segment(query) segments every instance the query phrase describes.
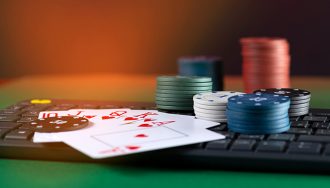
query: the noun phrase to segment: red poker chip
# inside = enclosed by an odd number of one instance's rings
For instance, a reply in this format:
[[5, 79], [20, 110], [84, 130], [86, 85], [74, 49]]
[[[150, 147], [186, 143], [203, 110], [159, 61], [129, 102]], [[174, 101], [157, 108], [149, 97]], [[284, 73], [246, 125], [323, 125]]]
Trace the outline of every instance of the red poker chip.
[[242, 72], [244, 83], [245, 92], [250, 93], [255, 90], [262, 88], [277, 88], [290, 87], [290, 64], [291, 58], [289, 52], [289, 44], [287, 40], [283, 38], [252, 37], [239, 39], [242, 47], [241, 56], [242, 54]]

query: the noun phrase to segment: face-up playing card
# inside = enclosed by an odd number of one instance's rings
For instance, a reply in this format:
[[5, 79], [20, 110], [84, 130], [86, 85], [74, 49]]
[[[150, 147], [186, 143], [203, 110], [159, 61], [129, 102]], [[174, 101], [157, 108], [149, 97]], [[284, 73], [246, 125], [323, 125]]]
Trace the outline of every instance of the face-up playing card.
[[[129, 109], [121, 109], [99, 110], [94, 110], [76, 109], [78, 110], [60, 111], [50, 111], [40, 112], [38, 118], [56, 117], [61, 116], [76, 116], [83, 117], [88, 119], [91, 125], [87, 128], [90, 129], [102, 129], [106, 127], [109, 128], [109, 127], [113, 128], [119, 124], [120, 124], [121, 120], [120, 118], [124, 116], [125, 114], [129, 112]], [[33, 138], [33, 142], [37, 143], [56, 142], [61, 142], [61, 140], [58, 136], [59, 133], [40, 133], [36, 132]], [[81, 129], [83, 130], [78, 130], [81, 131], [85, 131], [85, 129]]]
[[100, 110], [91, 110], [77, 109], [75, 110], [63, 111], [41, 112], [38, 118], [43, 118], [61, 116], [78, 116], [87, 118], [93, 125], [83, 129], [74, 131], [54, 133], [35, 133], [34, 138], [34, 142], [48, 142], [61, 141], [89, 156], [96, 159], [130, 154], [172, 147], [203, 142], [225, 138], [220, 134], [205, 129], [217, 125], [217, 123], [196, 119], [192, 116], [170, 114], [159, 112], [155, 110], [136, 110], [122, 109]]
[[[217, 125], [217, 123], [191, 118], [184, 118], [180, 115], [177, 119], [175, 115], [168, 115], [170, 116], [159, 117], [155, 120], [147, 122], [137, 121], [126, 126], [125, 129], [121, 128], [116, 129], [90, 130], [90, 131], [78, 134], [75, 132], [69, 132], [61, 133], [60, 137], [63, 142], [72, 147], [93, 158], [103, 158], [124, 155], [160, 149], [197, 143], [226, 138], [222, 135], [208, 130], [204, 127], [209, 127]], [[142, 113], [137, 111], [134, 113]]]

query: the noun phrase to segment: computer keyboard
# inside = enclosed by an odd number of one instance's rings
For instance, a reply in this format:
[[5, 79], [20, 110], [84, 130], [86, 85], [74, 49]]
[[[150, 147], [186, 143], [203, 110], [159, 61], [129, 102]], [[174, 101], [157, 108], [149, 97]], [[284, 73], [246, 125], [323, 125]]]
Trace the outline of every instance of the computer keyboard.
[[[121, 157], [113, 158], [106, 160], [93, 160], [62, 143], [46, 143], [48, 144], [32, 143], [32, 139], [34, 132], [27, 123], [36, 119], [40, 111], [49, 110], [67, 110], [75, 108], [84, 109], [101, 109], [120, 108], [143, 109], [155, 109], [154, 104], [150, 103], [130, 103], [83, 101], [57, 100], [52, 100], [52, 104], [31, 104], [29, 99], [0, 110], [0, 157], [4, 158], [19, 159], [52, 160], [77, 161], [108, 162], [128, 162], [139, 163], [144, 162], [150, 163], [185, 164], [191, 167], [196, 166], [209, 167], [223, 169], [271, 170], [300, 171], [298, 170], [311, 171], [329, 171], [330, 167], [330, 109], [310, 109], [310, 113], [304, 116], [291, 118], [291, 126], [290, 130], [281, 134], [263, 135], [249, 135], [239, 134], [228, 131], [226, 124], [221, 124], [209, 129], [215, 132], [225, 135], [226, 139], [204, 143], [150, 152]], [[185, 113], [189, 116], [194, 114]], [[149, 160], [152, 158], [158, 160]]]

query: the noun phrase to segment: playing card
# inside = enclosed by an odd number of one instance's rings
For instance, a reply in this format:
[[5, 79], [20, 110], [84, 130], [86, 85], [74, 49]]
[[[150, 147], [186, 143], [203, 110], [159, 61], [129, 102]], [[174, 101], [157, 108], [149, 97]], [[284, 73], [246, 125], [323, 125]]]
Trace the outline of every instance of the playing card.
[[[94, 110], [76, 109], [78, 110], [60, 111], [50, 111], [40, 112], [38, 118], [56, 117], [61, 116], [77, 116], [86, 118], [91, 122], [89, 123], [93, 123], [93, 126], [88, 127], [88, 129], [102, 129], [105, 127], [109, 127], [113, 128], [121, 122], [120, 117], [124, 115], [129, 112], [130, 109], [112, 109], [98, 110], [92, 109]], [[57, 142], [61, 142], [61, 140], [58, 136], [59, 133], [43, 133], [35, 132], [34, 136], [33, 137], [33, 142], [38, 143]], [[80, 130], [79, 131], [85, 131], [85, 129], [84, 129]]]
[[[205, 129], [205, 127], [209, 127], [217, 125], [217, 123], [191, 118], [185, 118], [178, 115], [177, 119], [175, 115], [161, 117], [160, 115], [157, 119], [148, 122], [138, 121], [126, 125], [124, 129], [120, 128], [116, 129], [91, 130], [79, 133], [75, 131], [71, 132], [64, 132], [59, 135], [62, 141], [68, 145], [89, 156], [96, 159], [136, 153], [161, 149], [209, 141], [226, 138], [222, 135]], [[142, 113], [137, 111], [134, 113]], [[205, 124], [202, 126], [199, 124]]]

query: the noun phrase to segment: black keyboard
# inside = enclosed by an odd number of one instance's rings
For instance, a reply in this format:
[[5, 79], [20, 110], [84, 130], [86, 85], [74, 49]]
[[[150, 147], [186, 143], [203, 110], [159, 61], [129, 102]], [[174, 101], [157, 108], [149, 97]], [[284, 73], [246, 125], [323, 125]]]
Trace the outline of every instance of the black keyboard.
[[226, 139], [204, 143], [132, 155], [101, 160], [93, 160], [62, 143], [53, 143], [41, 144], [32, 142], [34, 131], [26, 124], [36, 119], [40, 111], [49, 110], [67, 110], [75, 108], [84, 109], [101, 109], [120, 108], [143, 109], [155, 109], [154, 104], [148, 103], [118, 103], [85, 101], [53, 100], [51, 104], [32, 104], [27, 100], [0, 110], [0, 154], [1, 158], [23, 159], [50, 160], [79, 161], [106, 162], [140, 164], [174, 164], [187, 165], [191, 167], [208, 167], [226, 169], [298, 171], [303, 170], [308, 172], [313, 171], [330, 171], [330, 109], [311, 109], [308, 115], [299, 117], [291, 118], [291, 126], [290, 130], [281, 134], [265, 135], [249, 135], [239, 134], [228, 131], [226, 124], [221, 124], [215, 127], [210, 128], [210, 130], [225, 135]]

